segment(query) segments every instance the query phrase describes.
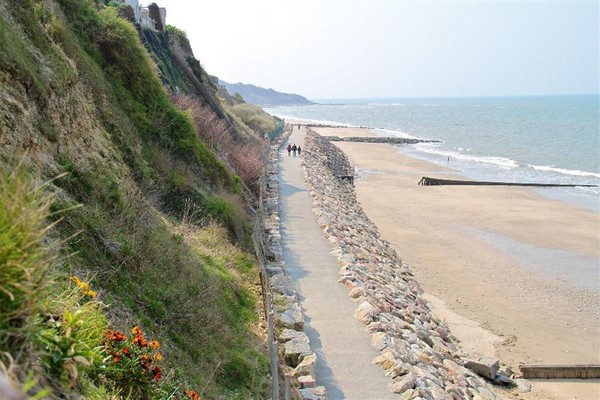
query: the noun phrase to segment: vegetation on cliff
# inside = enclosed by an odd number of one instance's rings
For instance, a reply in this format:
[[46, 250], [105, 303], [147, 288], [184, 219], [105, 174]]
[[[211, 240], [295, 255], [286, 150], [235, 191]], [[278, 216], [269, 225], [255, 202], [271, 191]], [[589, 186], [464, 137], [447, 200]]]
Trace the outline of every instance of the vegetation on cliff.
[[[202, 71], [199, 76], [176, 61], [183, 58], [169, 33], [148, 35], [159, 39], [154, 47], [115, 9], [91, 0], [0, 0], [0, 155], [0, 380], [8, 379], [16, 390], [35, 398], [192, 398], [201, 393], [204, 398], [260, 398], [267, 388], [268, 368], [258, 328], [258, 273], [248, 240], [251, 223], [246, 204], [257, 186], [265, 133], [276, 128], [278, 123], [259, 112], [238, 117], [217, 94]], [[188, 104], [171, 100], [169, 80], [188, 96]]]

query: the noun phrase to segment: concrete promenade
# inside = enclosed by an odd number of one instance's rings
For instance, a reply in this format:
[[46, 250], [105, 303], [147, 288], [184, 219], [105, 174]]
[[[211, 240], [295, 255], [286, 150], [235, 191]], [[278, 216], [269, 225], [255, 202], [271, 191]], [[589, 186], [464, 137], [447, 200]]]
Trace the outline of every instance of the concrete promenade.
[[[373, 358], [380, 354], [371, 345], [371, 335], [364, 330], [364, 326], [354, 318], [356, 306], [348, 297], [346, 287], [337, 281], [339, 268], [336, 258], [330, 254], [331, 248], [318, 225], [316, 218], [312, 210], [312, 200], [305, 180], [300, 157], [288, 157], [285, 143], [280, 155], [280, 203], [283, 255], [288, 275], [296, 282], [305, 318], [305, 331], [310, 339], [311, 348], [318, 357], [316, 374], [317, 384], [325, 386], [330, 400], [342, 399], [373, 400], [397, 399], [398, 396], [389, 391], [390, 380], [378, 366], [372, 363]], [[299, 129], [295, 127], [288, 143], [304, 146], [305, 128]]]

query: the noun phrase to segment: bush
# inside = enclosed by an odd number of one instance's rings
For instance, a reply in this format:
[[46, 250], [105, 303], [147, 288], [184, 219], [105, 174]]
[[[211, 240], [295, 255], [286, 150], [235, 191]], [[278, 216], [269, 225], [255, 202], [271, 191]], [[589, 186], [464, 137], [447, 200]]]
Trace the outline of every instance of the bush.
[[254, 194], [258, 195], [260, 190], [259, 181], [263, 171], [264, 165], [263, 155], [266, 150], [266, 141], [259, 139], [248, 141], [236, 140], [236, 136], [232, 133], [226, 123], [219, 119], [213, 111], [208, 106], [201, 104], [199, 100], [189, 95], [178, 94], [171, 96], [179, 108], [188, 112], [202, 138], [217, 150], [225, 160], [235, 171], [241, 179]]

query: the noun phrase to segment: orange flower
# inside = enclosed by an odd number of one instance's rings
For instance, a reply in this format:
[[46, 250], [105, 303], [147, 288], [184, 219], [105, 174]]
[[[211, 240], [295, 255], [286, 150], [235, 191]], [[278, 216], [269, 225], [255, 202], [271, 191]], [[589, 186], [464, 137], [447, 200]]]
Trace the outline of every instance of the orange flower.
[[163, 358], [162, 354], [161, 352], [157, 352], [154, 356], [154, 357], [157, 361], [161, 361]]
[[105, 335], [108, 340], [118, 342], [126, 341], [126, 337], [123, 333], [109, 329], [107, 329]]
[[138, 326], [134, 326], [136, 327], [132, 328], [132, 334], [139, 336], [143, 334], [143, 333], [140, 327]]
[[144, 336], [138, 335], [132, 339], [132, 342], [140, 347], [147, 347], [148, 344], [145, 338], [142, 337]]
[[185, 390], [182, 392], [190, 398], [190, 399], [194, 400], [198, 400], [200, 399], [200, 395], [193, 390]]
[[150, 348], [155, 349], [159, 349], [160, 347], [160, 345], [158, 341], [157, 340], [153, 340], [148, 343], [148, 344]]

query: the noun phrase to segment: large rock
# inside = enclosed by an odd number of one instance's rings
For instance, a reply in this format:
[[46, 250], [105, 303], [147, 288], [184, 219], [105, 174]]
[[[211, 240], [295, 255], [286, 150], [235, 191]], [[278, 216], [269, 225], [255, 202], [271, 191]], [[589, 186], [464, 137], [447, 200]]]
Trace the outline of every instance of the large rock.
[[270, 280], [271, 286], [275, 292], [283, 294], [287, 296], [295, 296], [296, 292], [295, 285], [292, 279], [286, 275], [278, 274], [271, 277]]
[[292, 304], [291, 306], [280, 314], [276, 315], [276, 321], [278, 326], [291, 329], [300, 331], [304, 329], [304, 318], [301, 310], [298, 304]]
[[355, 314], [355, 318], [366, 325], [372, 322], [376, 312], [376, 308], [367, 301], [363, 301], [356, 310]]
[[317, 359], [316, 354], [312, 353], [304, 356], [302, 360], [292, 372], [292, 376], [297, 377], [304, 375], [316, 376], [316, 365]]
[[286, 342], [295, 338], [306, 336], [307, 335], [303, 332], [292, 329], [287, 328], [282, 330], [278, 337], [279, 341], [282, 342]]
[[303, 400], [327, 400], [327, 395], [326, 390], [323, 386], [319, 386], [315, 388], [300, 389], [300, 396], [301, 394]]
[[391, 391], [398, 394], [402, 394], [406, 391], [414, 388], [416, 384], [416, 379], [415, 375], [411, 372], [409, 372], [402, 378], [393, 383], [391, 387]]
[[479, 375], [485, 378], [492, 380], [495, 378], [497, 373], [499, 369], [499, 360], [495, 358], [489, 357], [483, 357], [478, 360], [467, 360], [464, 365], [467, 368], [473, 371]]
[[315, 388], [316, 384], [314, 377], [310, 375], [304, 375], [297, 378], [301, 388]]
[[284, 345], [284, 358], [287, 364], [293, 367], [298, 366], [305, 356], [311, 355], [311, 348], [310, 350], [309, 340], [305, 333], [288, 341]]

